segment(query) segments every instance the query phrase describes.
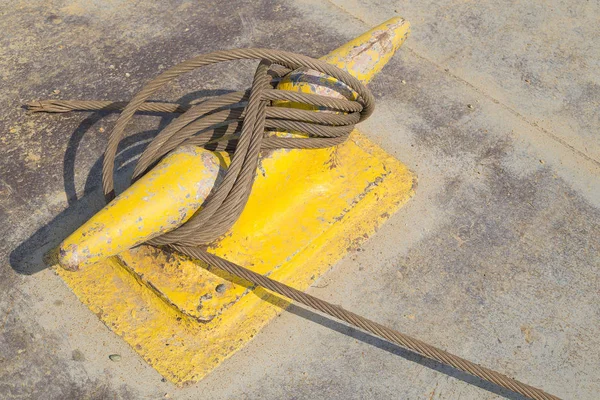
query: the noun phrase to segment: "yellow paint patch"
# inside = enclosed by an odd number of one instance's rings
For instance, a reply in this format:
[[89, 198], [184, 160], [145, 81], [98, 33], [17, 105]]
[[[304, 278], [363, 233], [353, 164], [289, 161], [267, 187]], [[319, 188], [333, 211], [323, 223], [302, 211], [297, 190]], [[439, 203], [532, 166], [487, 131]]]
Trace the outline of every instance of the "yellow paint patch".
[[[229, 235], [209, 251], [297, 288], [303, 291], [349, 251], [359, 246], [393, 213], [412, 196], [414, 176], [405, 166], [355, 131], [347, 142], [334, 149], [277, 151], [261, 161], [266, 175], [259, 174], [247, 207]], [[283, 310], [288, 302], [261, 289], [247, 288], [242, 281], [201, 263], [146, 246], [142, 246], [73, 273], [57, 267], [57, 272], [81, 300], [108, 326], [125, 340], [151, 365], [166, 378], [179, 385], [197, 381], [242, 347], [270, 320]], [[286, 188], [277, 192], [279, 196], [272, 196], [273, 189]]]
[[[209, 248], [211, 252], [303, 291], [349, 251], [353, 250], [374, 233], [376, 228], [412, 196], [415, 177], [405, 166], [368, 140], [355, 130], [346, 142], [334, 148], [311, 150], [279, 150], [261, 159], [252, 193], [242, 215], [226, 236]], [[83, 266], [78, 273], [56, 268], [57, 272], [81, 300], [161, 374], [179, 386], [197, 381], [242, 347], [267, 323], [287, 306], [288, 302], [260, 288], [246, 287], [248, 283], [202, 263], [164, 250], [143, 245], [94, 264]], [[387, 62], [406, 37], [409, 25], [402, 18], [393, 18], [336, 50], [323, 59], [343, 69], [367, 83]], [[315, 75], [310, 70], [298, 70], [280, 84], [281, 89], [350, 97], [345, 88], [333, 78]], [[117, 207], [126, 207], [110, 217], [110, 204], [99, 218], [121, 218], [141, 204], [140, 193]], [[187, 182], [196, 182], [196, 177], [186, 176]], [[83, 233], [74, 243], [85, 241]], [[154, 181], [150, 186], [155, 193], [157, 186]], [[104, 254], [114, 251], [103, 246]], [[126, 241], [138, 235], [125, 235]], [[293, 106], [282, 102], [277, 105]]]

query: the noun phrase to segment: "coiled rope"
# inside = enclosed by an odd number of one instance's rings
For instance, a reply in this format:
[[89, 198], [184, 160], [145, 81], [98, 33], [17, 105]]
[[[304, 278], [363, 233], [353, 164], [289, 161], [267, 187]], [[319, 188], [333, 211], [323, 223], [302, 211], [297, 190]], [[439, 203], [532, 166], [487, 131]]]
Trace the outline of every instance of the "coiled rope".
[[[204, 54], [183, 62], [169, 69], [147, 84], [128, 102], [80, 101], [37, 101], [29, 104], [30, 111], [63, 112], [74, 110], [122, 110], [109, 139], [103, 162], [103, 189], [108, 201], [114, 198], [114, 164], [118, 145], [123, 138], [125, 127], [138, 111], [176, 113], [183, 113], [158, 134], [141, 155], [134, 170], [133, 179], [137, 179], [166, 154], [181, 145], [192, 144], [205, 147], [211, 150], [227, 150], [233, 153], [230, 165], [221, 184], [204, 203], [203, 208], [183, 225], [149, 241], [153, 245], [167, 245], [176, 251], [226, 271], [256, 285], [263, 287], [407, 349], [532, 399], [540, 400], [559, 399], [557, 397], [492, 370], [481, 366], [286, 285], [207, 252], [205, 246], [228, 231], [238, 218], [247, 202], [256, 174], [260, 151], [265, 149], [288, 148], [307, 149], [334, 146], [344, 141], [357, 123], [370, 116], [374, 108], [374, 97], [358, 80], [343, 70], [319, 60], [292, 53], [266, 49], [235, 49]], [[160, 87], [182, 74], [207, 65], [241, 59], [260, 59], [252, 84], [248, 90], [220, 95], [190, 108], [171, 103], [146, 102]], [[344, 83], [356, 93], [356, 100], [338, 99], [319, 95], [277, 90], [276, 86], [279, 79], [289, 72], [299, 68], [307, 68], [329, 75]], [[272, 106], [274, 100], [282, 100], [333, 111], [329, 113], [318, 113], [310, 110]], [[281, 137], [267, 135], [265, 131], [291, 131], [303, 133], [305, 137]]]

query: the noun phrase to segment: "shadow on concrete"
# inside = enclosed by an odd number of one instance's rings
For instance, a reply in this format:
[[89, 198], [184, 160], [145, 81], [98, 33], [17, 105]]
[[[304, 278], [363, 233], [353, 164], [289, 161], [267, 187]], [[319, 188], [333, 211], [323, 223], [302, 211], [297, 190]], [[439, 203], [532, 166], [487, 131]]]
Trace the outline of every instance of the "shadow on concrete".
[[527, 398], [504, 388], [441, 363], [430, 359], [410, 350], [401, 347], [369, 333], [364, 332], [345, 323], [337, 321], [331, 317], [314, 311], [296, 303], [292, 303], [284, 298], [261, 287], [257, 288], [252, 283], [213, 266], [205, 265], [203, 267], [214, 274], [237, 285], [241, 285], [251, 290], [262, 299], [290, 313], [350, 337], [354, 339], [373, 346], [446, 375], [510, 400], [527, 400]]
[[521, 395], [479, 378], [466, 373], [459, 370], [423, 356], [415, 352], [403, 348], [371, 334], [361, 331], [346, 324], [303, 307], [295, 304], [288, 305], [287, 311], [293, 314], [328, 328], [357, 340], [421, 365], [423, 366], [495, 394], [510, 400], [527, 400], [527, 398]]
[[[88, 174], [82, 196], [78, 197], [75, 181], [76, 161], [78, 150], [83, 144], [86, 133], [98, 122], [115, 111], [98, 111], [90, 114], [81, 122], [70, 137], [63, 160], [63, 174], [64, 186], [68, 207], [10, 253], [10, 264], [13, 269], [20, 274], [31, 275], [45, 269], [49, 266], [45, 261], [45, 257], [48, 252], [58, 247], [61, 242], [105, 205], [104, 196], [101, 189], [102, 157], [95, 162]], [[179, 114], [138, 113], [144, 115], [157, 115], [162, 117], [157, 128], [152, 130], [144, 131], [126, 137], [120, 143], [115, 162], [115, 186], [118, 193], [128, 186], [132, 175], [135, 162], [150, 141]], [[183, 105], [189, 105], [199, 100], [232, 92], [228, 90], [201, 90], [185, 95], [176, 101]]]

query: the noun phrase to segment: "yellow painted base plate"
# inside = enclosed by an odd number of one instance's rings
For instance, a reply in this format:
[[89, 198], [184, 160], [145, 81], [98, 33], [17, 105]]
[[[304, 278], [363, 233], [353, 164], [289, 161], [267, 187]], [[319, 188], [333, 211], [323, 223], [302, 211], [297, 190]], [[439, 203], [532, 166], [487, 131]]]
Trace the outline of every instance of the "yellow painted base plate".
[[[356, 248], [375, 231], [377, 227], [412, 196], [415, 177], [405, 166], [355, 130], [348, 141], [336, 148], [313, 150], [278, 150], [264, 157], [249, 201], [242, 215], [229, 234], [209, 248], [211, 252], [299, 289], [304, 290], [349, 251]], [[73, 273], [59, 268], [54, 269], [79, 298], [111, 329], [125, 340], [152, 366], [167, 379], [179, 385], [196, 382], [247, 343], [257, 332], [286, 307], [287, 301], [260, 288], [247, 287], [238, 279], [200, 262], [149, 246], [141, 246]]]

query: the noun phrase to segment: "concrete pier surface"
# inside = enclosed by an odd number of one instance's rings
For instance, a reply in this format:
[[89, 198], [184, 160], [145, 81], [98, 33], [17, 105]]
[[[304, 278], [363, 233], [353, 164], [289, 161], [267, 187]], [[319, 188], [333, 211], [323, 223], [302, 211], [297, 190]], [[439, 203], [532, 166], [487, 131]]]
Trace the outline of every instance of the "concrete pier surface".
[[[37, 98], [127, 100], [147, 81], [175, 63], [207, 51], [239, 47], [272, 47], [318, 57], [398, 13], [411, 22], [412, 34], [386, 68], [369, 84], [377, 99], [375, 114], [359, 126], [365, 135], [411, 168], [419, 178], [415, 196], [360, 248], [353, 251], [309, 290], [312, 294], [566, 399], [597, 399], [600, 392], [600, 124], [600, 6], [597, 2], [519, 1], [514, 2], [309, 0], [289, 1], [168, 1], [152, 2], [78, 0], [48, 1], [5, 0], [0, 6], [0, 246], [0, 399], [231, 399], [497, 399], [518, 397], [294, 305], [270, 324], [246, 346], [200, 382], [181, 389], [167, 382], [80, 302], [54, 273], [41, 267], [41, 255], [101, 207], [99, 161], [117, 114], [85, 113], [27, 115], [21, 105]], [[250, 82], [254, 65], [241, 63], [232, 68], [213, 67], [185, 76], [159, 94], [164, 100], [188, 102], [226, 90], [240, 90]], [[118, 162], [129, 160], [170, 118], [140, 116], [130, 128], [137, 133], [127, 140]]]

